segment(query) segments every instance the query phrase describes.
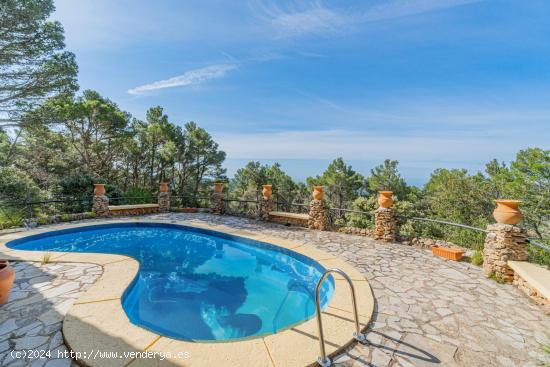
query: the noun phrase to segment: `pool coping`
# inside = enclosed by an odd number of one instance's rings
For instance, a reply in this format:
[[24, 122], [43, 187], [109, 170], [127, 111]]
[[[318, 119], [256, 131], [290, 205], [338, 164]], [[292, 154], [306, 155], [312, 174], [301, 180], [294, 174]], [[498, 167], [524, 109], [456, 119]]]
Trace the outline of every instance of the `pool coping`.
[[[92, 263], [103, 267], [103, 274], [70, 308], [63, 321], [63, 337], [68, 348], [81, 356], [77, 363], [84, 366], [187, 366], [197, 367], [219, 365], [241, 367], [249, 366], [260, 367], [290, 367], [315, 365], [319, 350], [318, 332], [315, 318], [277, 333], [240, 341], [205, 343], [183, 341], [162, 336], [133, 324], [129, 321], [121, 305], [121, 297], [139, 270], [139, 262], [129, 256], [108, 254], [61, 252], [50, 252], [49, 262]], [[45, 252], [17, 250], [4, 246], [9, 241], [38, 234], [66, 229], [116, 223], [144, 223], [173, 224], [213, 231], [263, 242], [294, 251], [313, 259], [326, 268], [339, 268], [349, 275], [353, 281], [356, 292], [361, 326], [364, 330], [371, 319], [374, 308], [374, 299], [368, 282], [361, 273], [345, 261], [306, 243], [238, 229], [223, 225], [213, 224], [197, 219], [169, 220], [134, 217], [122, 219], [105, 219], [45, 226], [23, 232], [10, 233], [0, 237], [0, 257], [10, 260], [31, 261], [41, 261]], [[327, 354], [335, 355], [354, 342], [352, 335], [354, 327], [350, 290], [343, 277], [334, 274], [335, 284], [334, 295], [322, 315], [326, 344]], [[119, 352], [118, 358], [101, 358], [100, 352]]]

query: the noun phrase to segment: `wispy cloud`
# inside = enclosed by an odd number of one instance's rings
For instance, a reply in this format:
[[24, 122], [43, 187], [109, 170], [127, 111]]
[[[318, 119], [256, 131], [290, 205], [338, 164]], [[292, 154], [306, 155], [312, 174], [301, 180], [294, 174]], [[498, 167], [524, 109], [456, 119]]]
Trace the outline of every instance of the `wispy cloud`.
[[296, 1], [292, 0], [284, 6], [280, 3], [268, 2], [261, 0], [255, 0], [252, 7], [258, 17], [271, 25], [275, 32], [275, 38], [285, 38], [309, 34], [329, 34], [344, 31], [358, 24], [402, 17], [478, 2], [486, 0], [393, 0], [368, 2], [363, 2], [361, 6], [348, 7], [338, 6], [330, 6], [323, 0], [309, 1]]
[[275, 31], [277, 38], [285, 38], [303, 34], [336, 32], [351, 21], [349, 17], [345, 14], [339, 12], [328, 7], [320, 1], [308, 2], [301, 1], [297, 2], [292, 1], [284, 6], [279, 3], [273, 2], [254, 1], [253, 8], [257, 17], [270, 24]]
[[134, 95], [138, 95], [153, 91], [162, 89], [187, 86], [201, 83], [211, 79], [214, 79], [222, 77], [228, 73], [228, 72], [237, 68], [237, 64], [218, 64], [201, 68], [190, 70], [181, 75], [164, 80], [157, 81], [136, 87], [128, 90], [128, 93]]
[[450, 8], [463, 5], [485, 1], [486, 0], [417, 0], [413, 1], [409, 0], [393, 0], [391, 1], [386, 1], [380, 4], [367, 9], [358, 16], [358, 20], [365, 22], [396, 18], [435, 11], [441, 9]]

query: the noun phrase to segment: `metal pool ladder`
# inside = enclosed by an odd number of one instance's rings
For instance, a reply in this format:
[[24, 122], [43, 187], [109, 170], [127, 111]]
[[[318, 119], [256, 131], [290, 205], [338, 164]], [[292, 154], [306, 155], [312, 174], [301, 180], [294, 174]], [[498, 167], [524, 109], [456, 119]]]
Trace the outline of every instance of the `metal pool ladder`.
[[347, 274], [340, 269], [336, 268], [332, 268], [325, 271], [325, 272], [320, 279], [317, 284], [315, 292], [316, 308], [316, 316], [318, 328], [320, 348], [321, 355], [318, 357], [317, 362], [321, 367], [329, 367], [331, 364], [331, 360], [326, 355], [324, 335], [323, 331], [321, 313], [320, 290], [325, 279], [332, 273], [337, 273], [344, 277], [350, 287], [351, 292], [356, 331], [352, 334], [354, 339], [360, 342], [364, 342], [366, 339], [365, 335], [361, 333], [358, 314], [355, 290], [352, 281]]

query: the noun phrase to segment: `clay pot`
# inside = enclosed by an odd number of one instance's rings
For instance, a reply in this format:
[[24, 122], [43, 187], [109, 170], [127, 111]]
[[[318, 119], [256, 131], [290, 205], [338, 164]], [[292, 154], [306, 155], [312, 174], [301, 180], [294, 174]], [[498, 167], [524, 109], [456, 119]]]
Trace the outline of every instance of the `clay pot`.
[[392, 196], [393, 192], [391, 191], [379, 191], [378, 202], [381, 208], [389, 208], [393, 205], [393, 200]]
[[160, 189], [159, 187], [160, 192], [168, 192], [168, 183], [166, 182], [160, 182]]
[[9, 264], [8, 260], [0, 260], [0, 305], [3, 305], [7, 303], [9, 296], [9, 294], [15, 278], [15, 272], [13, 268]]
[[522, 200], [516, 200], [500, 199], [495, 201], [497, 206], [493, 212], [493, 216], [495, 220], [499, 223], [504, 224], [514, 225], [518, 223], [522, 220], [523, 216], [521, 212], [518, 207]]
[[323, 188], [323, 186], [314, 186], [313, 197], [316, 200], [322, 200], [324, 195]]
[[263, 185], [263, 189], [262, 192], [264, 200], [267, 200], [271, 198], [272, 194], [272, 185]]
[[101, 196], [105, 195], [105, 184], [94, 184], [94, 195], [97, 196]]
[[218, 182], [214, 183], [214, 192], [217, 193], [222, 193], [223, 187], [223, 183], [221, 182]]

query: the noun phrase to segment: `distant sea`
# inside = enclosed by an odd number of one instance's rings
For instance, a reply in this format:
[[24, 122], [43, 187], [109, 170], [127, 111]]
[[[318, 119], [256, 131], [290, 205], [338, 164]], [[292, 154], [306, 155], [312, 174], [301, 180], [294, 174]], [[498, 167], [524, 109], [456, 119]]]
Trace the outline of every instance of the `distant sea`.
[[[409, 185], [422, 186], [428, 181], [432, 172], [438, 168], [463, 168], [473, 173], [484, 170], [486, 162], [437, 161], [409, 161], [400, 163], [398, 169]], [[295, 180], [305, 182], [307, 177], [321, 175], [331, 162], [331, 160], [317, 159], [255, 159], [263, 164], [271, 165], [276, 162], [280, 163], [283, 170]], [[354, 170], [366, 176], [370, 176], [370, 170], [377, 165], [381, 164], [381, 161], [358, 160], [346, 160], [347, 164], [352, 166]], [[244, 167], [251, 159], [229, 158], [224, 163], [228, 177], [233, 177], [236, 171], [240, 168]]]

